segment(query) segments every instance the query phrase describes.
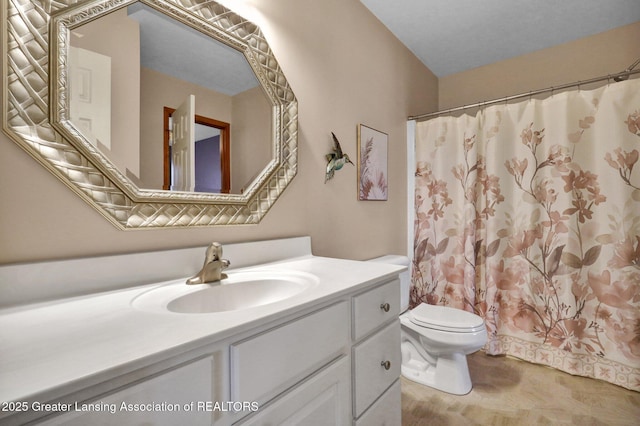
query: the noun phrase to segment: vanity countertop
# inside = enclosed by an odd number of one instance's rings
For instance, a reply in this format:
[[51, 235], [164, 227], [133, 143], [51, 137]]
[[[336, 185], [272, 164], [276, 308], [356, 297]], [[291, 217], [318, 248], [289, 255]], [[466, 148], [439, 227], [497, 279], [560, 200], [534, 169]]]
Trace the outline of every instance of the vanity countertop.
[[390, 279], [403, 270], [403, 266], [304, 255], [274, 262], [236, 269], [246, 271], [253, 270], [302, 272], [314, 275], [319, 279], [319, 284], [290, 298], [267, 305], [236, 311], [206, 314], [158, 313], [142, 311], [132, 306], [132, 300], [141, 293], [168, 282], [151, 284], [40, 303], [0, 309], [0, 401], [46, 401], [61, 397], [77, 389], [100, 382], [202, 346], [219, 341], [252, 328], [287, 316], [372, 284]]

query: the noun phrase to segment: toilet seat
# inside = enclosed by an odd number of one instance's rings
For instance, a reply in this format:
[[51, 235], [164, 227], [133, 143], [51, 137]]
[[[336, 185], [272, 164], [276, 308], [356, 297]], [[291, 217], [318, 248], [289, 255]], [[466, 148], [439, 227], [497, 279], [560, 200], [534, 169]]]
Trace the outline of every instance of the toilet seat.
[[453, 308], [423, 303], [410, 311], [410, 321], [417, 326], [443, 331], [461, 333], [471, 333], [480, 331], [485, 329], [484, 320], [479, 316], [469, 312]]

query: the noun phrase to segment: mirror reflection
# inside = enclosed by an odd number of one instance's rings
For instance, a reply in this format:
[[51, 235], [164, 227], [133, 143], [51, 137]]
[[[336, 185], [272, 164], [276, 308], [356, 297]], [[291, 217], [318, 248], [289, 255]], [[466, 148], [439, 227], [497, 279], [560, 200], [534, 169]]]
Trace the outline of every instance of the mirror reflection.
[[272, 107], [243, 54], [141, 3], [135, 3], [71, 30], [69, 55], [70, 119], [76, 129], [138, 187], [144, 189], [231, 193], [241, 193], [265, 167], [273, 157], [272, 146]]

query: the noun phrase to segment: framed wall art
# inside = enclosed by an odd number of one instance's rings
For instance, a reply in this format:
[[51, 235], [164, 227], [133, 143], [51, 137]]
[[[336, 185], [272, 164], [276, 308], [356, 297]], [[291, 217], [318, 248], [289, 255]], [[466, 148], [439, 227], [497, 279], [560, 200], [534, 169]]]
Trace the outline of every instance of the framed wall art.
[[387, 161], [388, 151], [388, 135], [384, 133], [364, 125], [360, 124], [358, 127], [358, 162], [357, 166], [358, 182], [358, 200], [386, 201], [388, 198]]

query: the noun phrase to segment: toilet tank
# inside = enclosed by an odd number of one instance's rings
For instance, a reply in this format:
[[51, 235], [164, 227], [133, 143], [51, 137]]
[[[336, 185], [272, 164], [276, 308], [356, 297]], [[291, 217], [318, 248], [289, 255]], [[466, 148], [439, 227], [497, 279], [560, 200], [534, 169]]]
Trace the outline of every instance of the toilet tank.
[[409, 266], [409, 258], [402, 255], [388, 255], [368, 260], [370, 262], [384, 263], [398, 265], [406, 266], [408, 269], [399, 274], [401, 297], [401, 313], [407, 310], [409, 306], [410, 273], [408, 268]]

